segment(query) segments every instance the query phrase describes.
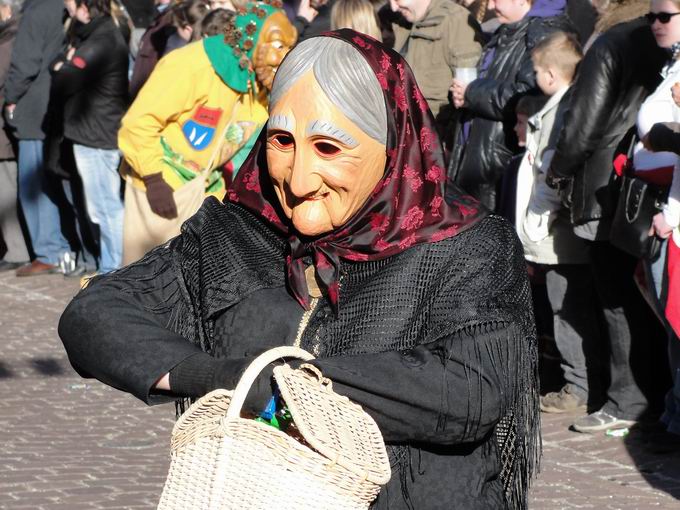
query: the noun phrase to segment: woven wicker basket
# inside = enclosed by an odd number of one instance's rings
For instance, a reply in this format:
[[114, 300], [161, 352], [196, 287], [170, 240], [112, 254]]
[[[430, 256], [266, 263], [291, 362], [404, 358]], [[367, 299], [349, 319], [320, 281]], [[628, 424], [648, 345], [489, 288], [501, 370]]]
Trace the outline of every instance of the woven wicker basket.
[[274, 368], [274, 376], [295, 424], [307, 445], [268, 425], [240, 417], [240, 412], [248, 391], [261, 370], [273, 361], [282, 358], [313, 359], [306, 351], [292, 347], [280, 347], [266, 352], [255, 360], [245, 372], [234, 392], [219, 390], [209, 393], [192, 405], [177, 422], [172, 432], [171, 465], [158, 508], [162, 510], [181, 510], [204, 509], [211, 510], [278, 509], [351, 510], [368, 508], [391, 475], [384, 442], [376, 423], [358, 405], [332, 391], [332, 383], [313, 366], [306, 364], [296, 371], [286, 364]]

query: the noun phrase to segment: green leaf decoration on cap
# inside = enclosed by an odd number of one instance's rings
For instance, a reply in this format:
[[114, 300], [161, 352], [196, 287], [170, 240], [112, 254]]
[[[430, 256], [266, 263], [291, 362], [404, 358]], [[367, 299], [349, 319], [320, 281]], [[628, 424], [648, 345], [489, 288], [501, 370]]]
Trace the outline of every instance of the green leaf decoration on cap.
[[248, 92], [248, 81], [256, 82], [256, 77], [251, 65], [253, 52], [256, 46], [262, 28], [266, 20], [276, 12], [281, 12], [282, 4], [281, 0], [271, 0], [262, 2], [250, 2], [244, 7], [239, 8], [230, 28], [225, 35], [217, 35], [203, 39], [204, 48], [213, 68], [227, 86], [238, 92], [244, 93]]

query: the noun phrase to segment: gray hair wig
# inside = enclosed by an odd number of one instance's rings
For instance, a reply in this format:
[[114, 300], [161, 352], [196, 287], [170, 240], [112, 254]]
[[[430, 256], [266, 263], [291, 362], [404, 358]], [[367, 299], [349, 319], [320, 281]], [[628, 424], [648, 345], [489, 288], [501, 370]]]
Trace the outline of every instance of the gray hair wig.
[[13, 15], [18, 13], [21, 9], [24, 2], [24, 0], [0, 0], [0, 6], [6, 6], [10, 7]]
[[385, 144], [387, 140], [387, 112], [383, 93], [378, 80], [371, 68], [360, 53], [347, 42], [331, 37], [313, 37], [302, 42], [294, 48], [282, 63], [276, 73], [271, 93], [269, 107], [270, 112], [289, 89], [293, 87], [297, 81], [311, 69], [319, 85], [331, 102], [337, 106], [345, 116], [359, 127], [364, 133], [381, 143]]

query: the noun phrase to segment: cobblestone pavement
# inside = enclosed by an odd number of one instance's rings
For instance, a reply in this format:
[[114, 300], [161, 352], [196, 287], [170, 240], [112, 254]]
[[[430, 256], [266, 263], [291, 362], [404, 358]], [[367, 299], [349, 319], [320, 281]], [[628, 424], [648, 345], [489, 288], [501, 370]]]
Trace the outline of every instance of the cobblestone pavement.
[[[133, 398], [92, 381], [79, 378], [71, 368], [56, 333], [57, 320], [67, 301], [77, 291], [77, 283], [56, 275], [18, 279], [7, 273], [0, 273], [0, 492], [0, 509], [29, 510], [154, 509], [167, 470], [169, 437], [173, 421], [172, 406], [148, 408]], [[576, 434], [566, 429], [575, 416], [543, 416], [544, 454], [541, 473], [532, 490], [531, 509], [680, 509], [680, 452], [654, 452], [635, 431], [624, 439]]]

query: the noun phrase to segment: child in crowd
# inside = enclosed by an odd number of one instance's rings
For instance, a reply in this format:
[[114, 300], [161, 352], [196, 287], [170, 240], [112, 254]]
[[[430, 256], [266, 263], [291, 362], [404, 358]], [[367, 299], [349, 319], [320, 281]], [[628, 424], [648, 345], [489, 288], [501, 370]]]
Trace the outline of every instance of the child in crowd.
[[555, 342], [562, 358], [561, 363], [566, 384], [559, 392], [550, 393], [541, 398], [541, 409], [545, 412], [563, 412], [586, 409], [589, 393], [589, 371], [593, 376], [591, 364], [597, 360], [593, 350], [597, 342], [597, 320], [591, 300], [592, 286], [587, 245], [573, 233], [568, 211], [562, 204], [558, 193], [546, 185], [545, 177], [561, 127], [564, 108], [568, 101], [570, 87], [582, 56], [580, 45], [573, 35], [557, 31], [538, 44], [531, 53], [538, 86], [549, 99], [540, 111], [527, 120], [526, 150], [518, 171], [515, 222], [518, 233], [524, 247], [526, 260], [531, 264], [538, 265], [545, 272], [548, 297], [552, 311]]
[[[503, 173], [501, 184], [499, 202], [496, 212], [504, 217], [513, 224], [515, 223], [515, 216], [517, 176], [520, 164], [524, 156], [524, 150], [513, 157]], [[522, 148], [526, 148], [526, 138], [528, 119], [541, 110], [547, 101], [547, 97], [542, 95], [530, 95], [522, 96], [518, 101], [515, 107], [516, 123], [513, 129], [517, 137], [518, 146]]]
[[[549, 338], [552, 343], [552, 312], [548, 303], [545, 287], [545, 280], [542, 274], [532, 271], [535, 267], [527, 266], [531, 285], [537, 333], [541, 340], [544, 336]], [[511, 159], [502, 176], [497, 213], [506, 218], [511, 224], [515, 225], [515, 214], [517, 187], [517, 178], [519, 167], [526, 151], [522, 150]], [[528, 124], [528, 119], [540, 111], [545, 104], [548, 98], [542, 94], [538, 95], [525, 95], [520, 98], [515, 107], [516, 122], [513, 128], [517, 138], [517, 143], [523, 150], [526, 146], [526, 136]], [[539, 350], [543, 344], [539, 340]]]

